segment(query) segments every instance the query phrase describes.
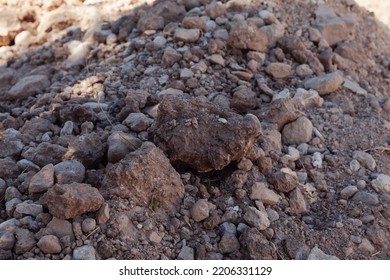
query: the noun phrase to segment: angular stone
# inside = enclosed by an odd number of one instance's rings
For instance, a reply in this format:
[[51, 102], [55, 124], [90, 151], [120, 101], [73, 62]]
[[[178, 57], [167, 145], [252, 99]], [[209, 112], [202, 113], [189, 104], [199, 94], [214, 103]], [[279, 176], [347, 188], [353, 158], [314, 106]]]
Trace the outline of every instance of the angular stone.
[[99, 134], [94, 132], [88, 134], [79, 136], [68, 145], [68, 149], [66, 153], [62, 158], [69, 160], [75, 160], [80, 162], [88, 169], [92, 169], [98, 167], [100, 162], [102, 164], [106, 151], [106, 144], [105, 139], [106, 135]]
[[260, 29], [253, 25], [249, 25], [244, 21], [239, 21], [234, 23], [231, 29], [229, 36], [229, 45], [234, 48], [248, 50], [252, 50], [260, 52], [265, 52], [267, 49], [269, 43], [267, 35], [265, 31]]
[[161, 16], [154, 14], [145, 13], [145, 15], [140, 18], [138, 22], [137, 29], [142, 32], [148, 30], [160, 30], [164, 28], [164, 18]]
[[259, 121], [254, 115], [248, 114], [243, 117], [231, 111], [222, 108], [202, 98], [195, 98], [190, 100], [183, 98], [175, 98], [167, 97], [160, 103], [158, 115], [154, 123], [151, 128], [151, 133], [154, 138], [154, 142], [164, 151], [166, 152], [173, 165], [186, 166], [200, 172], [207, 172], [213, 170], [220, 170], [233, 161], [238, 161], [247, 155], [252, 153], [256, 141], [261, 135], [261, 126]]
[[360, 85], [355, 82], [351, 81], [348, 79], [344, 79], [343, 87], [348, 89], [357, 94], [357, 95], [366, 96], [367, 96], [368, 93], [367, 90], [363, 89]]
[[88, 184], [76, 183], [72, 183], [70, 184], [57, 184], [44, 194], [43, 199], [44, 204], [46, 204], [49, 210], [50, 214], [60, 219], [66, 219], [73, 218], [84, 213], [98, 211], [104, 200], [97, 189]]
[[0, 249], [6, 250], [10, 250], [14, 247], [15, 241], [16, 240], [13, 232], [5, 232], [1, 233], [0, 231]]
[[237, 229], [235, 225], [235, 224], [229, 222], [225, 222], [223, 223], [219, 226], [220, 233], [221, 232], [223, 234], [229, 233], [230, 234], [236, 235], [237, 231]]
[[335, 256], [334, 256], [326, 254], [320, 249], [316, 246], [312, 249], [311, 249], [310, 253], [307, 259], [310, 260], [338, 260], [340, 259]]
[[122, 159], [129, 153], [134, 151], [140, 147], [142, 143], [140, 139], [130, 134], [125, 133], [117, 131], [119, 132], [113, 132], [108, 138], [107, 142], [108, 146], [107, 157], [108, 161], [112, 163], [116, 163]]
[[264, 183], [260, 182], [256, 182], [252, 187], [250, 197], [251, 200], [261, 200], [264, 205], [274, 205], [278, 204], [281, 199], [281, 196], [277, 194], [272, 190], [267, 188], [267, 187]]
[[[65, 123], [68, 121], [72, 121], [73, 123], [77, 123], [81, 124], [85, 122], [94, 122], [97, 120], [97, 116], [95, 112], [91, 108], [78, 104], [73, 105], [69, 104], [69, 105], [61, 107], [55, 110], [58, 111], [61, 123]], [[100, 109], [98, 110], [101, 110], [101, 106]]]
[[43, 209], [42, 205], [33, 203], [32, 201], [26, 200], [16, 206], [15, 211], [21, 214], [27, 215], [35, 217], [41, 213], [43, 213]]
[[193, 29], [191, 28], [205, 30], [206, 26], [206, 22], [201, 18], [197, 16], [193, 16], [195, 17], [185, 17], [182, 22], [182, 27], [188, 29]]
[[37, 244], [37, 245], [42, 252], [46, 254], [56, 254], [60, 253], [62, 249], [58, 237], [54, 235], [47, 235], [42, 237], [41, 237]]
[[193, 205], [190, 211], [192, 219], [197, 222], [203, 221], [204, 220], [209, 217], [209, 206], [207, 200], [208, 199], [200, 199]]
[[375, 224], [370, 226], [369, 226], [366, 232], [368, 239], [374, 244], [379, 246], [383, 248], [385, 248], [388, 246], [389, 242], [389, 240], [387, 236], [386, 235], [386, 231], [377, 224]]
[[344, 80], [343, 76], [340, 71], [335, 71], [337, 72], [334, 72], [315, 77], [305, 81], [304, 86], [307, 89], [311, 89], [316, 90], [319, 94], [321, 96], [329, 94], [335, 92], [342, 84]]
[[24, 158], [29, 160], [41, 167], [45, 166], [49, 164], [56, 164], [62, 161], [67, 149], [59, 145], [45, 142], [41, 142], [37, 147], [31, 147], [21, 154]]
[[38, 139], [42, 139], [42, 136], [49, 131], [51, 131], [55, 130], [55, 126], [52, 122], [47, 119], [42, 118], [38, 117], [34, 117], [33, 119], [27, 120], [19, 131], [23, 134], [23, 138], [27, 140], [27, 141], [31, 141], [35, 142], [37, 138]]
[[379, 200], [377, 195], [364, 191], [360, 191], [356, 193], [352, 198], [355, 201], [360, 201], [364, 203], [365, 204], [371, 205], [375, 205], [379, 204]]
[[67, 236], [72, 240], [76, 239], [75, 238], [71, 223], [69, 221], [60, 219], [53, 217], [51, 221], [48, 223], [46, 228], [48, 229], [56, 236], [60, 239]]
[[258, 229], [259, 230], [264, 230], [270, 226], [270, 221], [269, 221], [267, 213], [259, 210], [254, 207], [248, 207], [248, 209], [245, 213], [243, 217], [246, 222], [251, 226]]
[[225, 66], [225, 59], [219, 54], [214, 54], [210, 56], [209, 55], [208, 60], [211, 62], [215, 64], [222, 65], [220, 66]]
[[16, 231], [16, 237], [17, 241], [14, 248], [16, 254], [23, 254], [29, 251], [36, 245], [36, 241], [33, 233], [26, 229], [20, 228], [19, 227]]
[[40, 171], [33, 176], [30, 182], [29, 188], [29, 192], [32, 193], [46, 192], [54, 183], [54, 168], [53, 164], [49, 164], [45, 166], [40, 170]]
[[355, 20], [351, 17], [338, 17], [334, 11], [334, 10], [329, 7], [322, 5], [316, 11], [316, 23], [318, 28], [321, 32], [323, 38], [327, 41], [330, 46], [332, 46], [342, 41], [349, 39], [354, 32]]
[[177, 258], [179, 260], [194, 260], [194, 249], [192, 247], [186, 246], [184, 245], [181, 249]]
[[376, 166], [376, 163], [374, 159], [369, 153], [362, 151], [354, 151], [353, 154], [353, 159], [355, 159], [364, 167], [370, 170], [370, 171], [374, 171]]
[[370, 241], [368, 239], [364, 238], [362, 238], [361, 242], [358, 247], [359, 250], [366, 254], [372, 254], [376, 252], [377, 251]]
[[182, 59], [182, 55], [179, 53], [174, 49], [170, 47], [167, 47], [164, 51], [161, 61], [161, 66], [164, 68], [168, 68], [170, 67], [177, 62]]
[[266, 25], [261, 27], [260, 30], [261, 34], [265, 34], [265, 35], [267, 38], [268, 44], [267, 42], [267, 47], [270, 48], [275, 47], [275, 46], [280, 39], [283, 38], [284, 34], [284, 27], [283, 25], [279, 23], [275, 23], [275, 24]]
[[71, 160], [73, 161], [63, 161], [59, 163], [54, 166], [54, 173], [56, 181], [56, 183], [61, 184], [69, 184], [74, 182], [79, 183], [80, 183], [84, 180], [85, 174], [85, 168], [81, 162], [75, 161]]
[[292, 213], [296, 214], [300, 214], [304, 213], [308, 211], [308, 206], [306, 201], [304, 195], [303, 195], [300, 187], [297, 187], [289, 193], [289, 200]]
[[321, 107], [323, 104], [324, 100], [319, 95], [317, 91], [313, 90], [306, 90], [302, 88], [298, 88], [295, 93], [293, 99], [296, 100], [302, 104], [302, 106], [306, 107], [306, 108], [314, 106], [317, 107]]
[[8, 100], [25, 99], [30, 96], [36, 93], [40, 92], [44, 90], [50, 86], [50, 82], [48, 78], [46, 76], [42, 75], [31, 75], [33, 76], [28, 76], [18, 81], [1, 99], [4, 100]]
[[230, 233], [227, 233], [223, 235], [218, 245], [218, 249], [220, 253], [224, 254], [229, 253], [238, 252], [240, 245], [238, 240], [236, 236]]
[[191, 70], [187, 68], [183, 68], [182, 70], [181, 68], [180, 74], [180, 78], [183, 79], [187, 79], [192, 78], [194, 74]]
[[374, 179], [371, 183], [376, 192], [381, 193], [390, 193], [390, 176], [383, 174], [379, 174], [376, 179]]
[[275, 190], [279, 191], [280, 192], [289, 192], [296, 188], [298, 186], [299, 182], [297, 175], [295, 172], [288, 168], [282, 168], [281, 170], [274, 173], [272, 175], [270, 178], [270, 182], [271, 182]]
[[7, 200], [5, 204], [5, 209], [8, 216], [12, 217], [16, 208], [16, 206], [22, 202], [19, 198], [14, 198]]
[[177, 28], [174, 35], [175, 40], [180, 41], [182, 41], [186, 43], [192, 43], [197, 42], [200, 36], [200, 30], [198, 29], [191, 29]]
[[15, 161], [10, 158], [0, 158], [0, 178], [14, 178], [20, 175], [21, 171]]
[[213, 1], [213, 2], [205, 6], [205, 11], [206, 15], [213, 19], [215, 19], [218, 17], [223, 17], [226, 12], [226, 5], [220, 2]]
[[170, 164], [169, 160], [160, 149], [150, 142], [145, 142], [139, 149], [134, 152], [130, 153], [123, 159], [109, 168], [103, 181], [102, 193], [112, 196], [119, 196], [123, 198], [130, 198], [141, 206], [147, 206], [160, 207], [167, 209], [176, 205], [184, 195], [184, 187], [180, 179], [180, 176]]
[[83, 245], [85, 246], [78, 247], [73, 250], [73, 259], [76, 260], [95, 260], [96, 258], [96, 252], [93, 246], [87, 245]]
[[314, 72], [313, 71], [310, 67], [310, 66], [306, 64], [302, 64], [298, 66], [297, 66], [295, 70], [296, 73], [299, 77], [304, 78], [313, 75]]
[[150, 30], [156, 30], [163, 29], [168, 23], [173, 22], [180, 22], [184, 18], [186, 11], [183, 5], [180, 5], [174, 1], [165, 1], [158, 3], [141, 16], [139, 20], [137, 25], [137, 29], [141, 31]]
[[142, 113], [130, 113], [128, 117], [122, 123], [129, 127], [132, 131], [139, 132], [146, 130], [153, 122], [153, 120]]
[[278, 79], [285, 78], [289, 77], [291, 74], [291, 67], [289, 64], [283, 63], [271, 63], [266, 67], [265, 71], [274, 78]]
[[0, 224], [0, 233], [9, 232], [10, 232], [14, 233], [16, 230], [20, 225], [20, 224], [19, 220], [18, 220], [14, 218], [7, 220], [1, 223]]
[[19, 156], [24, 146], [24, 144], [19, 140], [17, 140], [5, 138], [0, 143], [0, 157], [3, 158], [17, 156]]
[[100, 208], [97, 212], [95, 218], [98, 224], [100, 225], [104, 224], [109, 220], [110, 216], [110, 208], [108, 204], [104, 202]]
[[313, 126], [311, 121], [307, 118], [303, 116], [301, 117], [300, 117], [296, 120], [292, 122], [285, 125], [282, 131], [282, 139], [283, 143], [287, 145], [307, 143], [311, 139], [313, 131]]
[[6, 189], [4, 196], [5, 201], [7, 202], [11, 200], [12, 199], [16, 198], [21, 199], [22, 197], [22, 195], [17, 188], [10, 186]]
[[282, 98], [271, 102], [268, 106], [261, 106], [259, 110], [256, 114], [259, 120], [276, 124], [279, 131], [281, 131], [286, 124], [294, 121], [302, 115], [298, 109], [297, 102], [294, 100], [286, 98]]
[[246, 230], [241, 234], [239, 238], [240, 246], [240, 251], [243, 255], [243, 259], [260, 260], [277, 260], [277, 254], [275, 246], [269, 242], [266, 238], [257, 228], [251, 228]]

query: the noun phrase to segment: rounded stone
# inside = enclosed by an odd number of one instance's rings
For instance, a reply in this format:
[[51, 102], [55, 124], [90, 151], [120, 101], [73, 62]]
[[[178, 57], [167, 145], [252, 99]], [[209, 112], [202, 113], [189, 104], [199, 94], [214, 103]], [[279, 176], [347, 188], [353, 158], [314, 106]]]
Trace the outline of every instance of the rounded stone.
[[296, 120], [292, 122], [285, 125], [282, 131], [282, 140], [286, 145], [306, 143], [311, 140], [313, 130], [313, 126], [311, 121], [307, 118], [303, 116], [301, 117], [300, 117]]
[[82, 223], [82, 229], [84, 233], [88, 233], [95, 229], [96, 225], [96, 220], [92, 218], [86, 218]]
[[42, 237], [41, 237], [37, 244], [37, 245], [42, 252], [46, 254], [56, 254], [60, 253], [62, 249], [58, 237], [54, 235], [46, 235]]

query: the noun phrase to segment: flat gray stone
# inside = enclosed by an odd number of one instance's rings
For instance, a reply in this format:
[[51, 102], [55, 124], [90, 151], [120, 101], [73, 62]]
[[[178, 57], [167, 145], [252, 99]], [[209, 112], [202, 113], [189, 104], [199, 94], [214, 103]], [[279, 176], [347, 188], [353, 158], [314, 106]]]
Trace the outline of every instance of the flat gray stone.
[[95, 248], [89, 245], [83, 245], [85, 246], [78, 247], [73, 250], [73, 259], [76, 260], [95, 260], [96, 258], [96, 253]]
[[316, 90], [319, 94], [321, 96], [335, 92], [342, 84], [344, 80], [342, 74], [338, 71], [326, 74], [312, 78], [306, 81], [304, 84], [305, 89], [311, 89]]
[[8, 100], [24, 99], [35, 93], [41, 92], [50, 86], [50, 82], [48, 78], [44, 75], [31, 75], [33, 76], [28, 76], [18, 81], [1, 99]]

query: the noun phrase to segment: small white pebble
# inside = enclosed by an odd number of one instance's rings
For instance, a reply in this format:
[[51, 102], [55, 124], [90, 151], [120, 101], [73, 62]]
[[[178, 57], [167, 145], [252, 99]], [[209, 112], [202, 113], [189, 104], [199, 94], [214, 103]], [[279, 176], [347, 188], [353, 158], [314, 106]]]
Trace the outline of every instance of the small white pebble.
[[321, 168], [322, 166], [322, 157], [320, 152], [315, 152], [312, 157], [312, 165], [317, 168]]
[[224, 118], [218, 118], [218, 122], [226, 124], [227, 122], [228, 121]]

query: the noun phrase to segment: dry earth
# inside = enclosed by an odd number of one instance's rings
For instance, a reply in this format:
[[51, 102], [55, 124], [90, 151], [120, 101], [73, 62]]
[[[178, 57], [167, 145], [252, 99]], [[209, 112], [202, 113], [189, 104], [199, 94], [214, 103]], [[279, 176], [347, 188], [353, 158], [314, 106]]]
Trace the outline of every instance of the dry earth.
[[317, 0], [231, 0], [130, 1], [68, 0], [34, 1], [8, 0], [0, 3], [0, 259], [390, 259], [390, 33], [387, 14], [377, 13], [384, 23], [352, 0], [333, 1]]

